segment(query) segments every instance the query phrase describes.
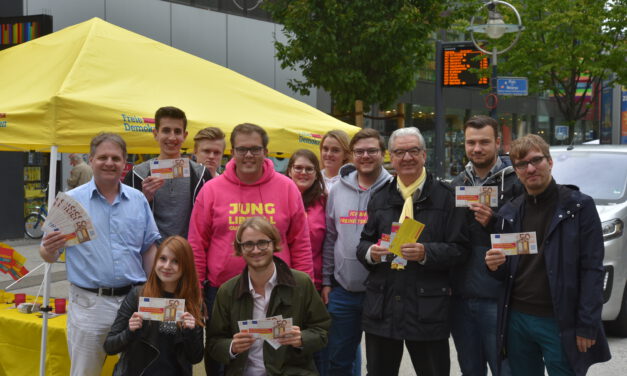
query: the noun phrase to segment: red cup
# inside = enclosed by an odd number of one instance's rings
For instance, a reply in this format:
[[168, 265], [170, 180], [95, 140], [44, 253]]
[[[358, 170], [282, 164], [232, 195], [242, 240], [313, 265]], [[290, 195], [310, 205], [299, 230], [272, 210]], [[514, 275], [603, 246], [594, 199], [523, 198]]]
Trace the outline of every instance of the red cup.
[[58, 314], [66, 313], [66, 299], [60, 298], [54, 300], [55, 308], [54, 312]]
[[26, 300], [26, 294], [22, 293], [18, 293], [20, 294], [14, 294], [14, 302], [16, 307], [20, 304], [25, 302]]

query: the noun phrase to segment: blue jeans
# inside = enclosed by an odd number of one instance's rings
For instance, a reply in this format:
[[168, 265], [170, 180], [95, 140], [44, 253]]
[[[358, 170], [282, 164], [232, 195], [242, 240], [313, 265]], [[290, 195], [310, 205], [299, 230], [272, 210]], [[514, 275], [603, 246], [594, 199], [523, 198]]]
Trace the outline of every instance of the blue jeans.
[[[463, 376], [486, 376], [488, 364], [492, 375], [496, 375], [497, 365], [497, 301], [489, 299], [453, 297], [452, 301], [451, 316], [451, 330], [457, 352], [457, 357]], [[501, 367], [500, 376], [507, 376], [512, 375], [508, 366], [505, 362]]]
[[362, 332], [361, 317], [365, 292], [356, 293], [350, 292], [339, 286], [334, 286], [329, 296], [328, 310], [332, 319], [332, 323], [329, 332], [328, 352], [329, 354], [329, 375], [338, 376], [344, 375], [349, 376], [361, 373], [361, 351], [356, 356], [356, 352], [360, 347]]
[[525, 314], [511, 309], [507, 332], [507, 353], [513, 376], [543, 376], [545, 365], [549, 376], [575, 376], [562, 347], [560, 333], [556, 320], [551, 317], [542, 317]]

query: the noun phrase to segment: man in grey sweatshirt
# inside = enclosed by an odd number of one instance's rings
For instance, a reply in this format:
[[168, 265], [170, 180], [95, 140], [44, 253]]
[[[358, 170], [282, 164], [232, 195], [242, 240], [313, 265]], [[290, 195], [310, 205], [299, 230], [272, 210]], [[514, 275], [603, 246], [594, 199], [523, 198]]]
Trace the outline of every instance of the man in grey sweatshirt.
[[357, 370], [360, 370], [359, 359], [355, 359], [355, 354], [361, 341], [362, 332], [361, 325], [362, 304], [365, 292], [364, 282], [368, 274], [366, 268], [357, 260], [356, 251], [362, 229], [367, 221], [367, 206], [372, 194], [393, 177], [382, 166], [385, 153], [385, 145], [380, 135], [376, 130], [367, 128], [360, 131], [351, 139], [350, 148], [354, 158], [354, 164], [347, 164], [340, 169], [340, 181], [334, 185], [329, 194], [326, 211], [327, 232], [323, 248], [323, 285], [322, 296], [332, 318], [328, 347], [329, 364], [328, 375], [352, 375], [354, 367], [353, 361], [357, 360]]

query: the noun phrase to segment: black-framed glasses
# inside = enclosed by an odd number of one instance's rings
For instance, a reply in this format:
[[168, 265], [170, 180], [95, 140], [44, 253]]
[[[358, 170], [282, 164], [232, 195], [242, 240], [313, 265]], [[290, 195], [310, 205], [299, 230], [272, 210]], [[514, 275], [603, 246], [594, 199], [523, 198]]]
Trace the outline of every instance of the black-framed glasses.
[[257, 156], [261, 154], [264, 148], [261, 146], [256, 146], [252, 147], [235, 147], [234, 149], [236, 154], [240, 156], [245, 156], [249, 151], [253, 156]]
[[525, 171], [528, 167], [530, 164], [535, 167], [539, 165], [542, 161], [543, 159], [548, 158], [545, 156], [537, 156], [527, 161], [522, 161], [518, 162], [513, 165], [516, 170], [521, 171]]
[[379, 154], [381, 150], [377, 148], [372, 148], [370, 149], [357, 149], [353, 150], [353, 152], [354, 156], [358, 157], [362, 157], [366, 154], [370, 156], [375, 156]]
[[294, 165], [296, 166], [292, 166], [293, 171], [297, 173], [312, 174], [315, 172], [315, 168], [314, 167], [310, 167], [298, 166]]
[[261, 251], [263, 251], [269, 248], [269, 247], [272, 242], [271, 240], [259, 240], [256, 242], [249, 241], [245, 242], [238, 242], [244, 252], [250, 252], [256, 247]]
[[407, 154], [408, 154], [413, 158], [414, 158], [418, 157], [423, 149], [418, 147], [413, 147], [415, 148], [405, 149], [396, 149], [391, 151], [391, 154], [398, 158], [402, 158]]

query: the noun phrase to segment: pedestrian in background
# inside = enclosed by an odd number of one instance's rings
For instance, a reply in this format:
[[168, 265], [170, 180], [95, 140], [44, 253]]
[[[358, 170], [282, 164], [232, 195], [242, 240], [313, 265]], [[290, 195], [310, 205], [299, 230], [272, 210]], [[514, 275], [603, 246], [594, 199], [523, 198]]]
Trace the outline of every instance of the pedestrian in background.
[[73, 166], [70, 172], [70, 176], [67, 180], [68, 189], [72, 189], [84, 184], [91, 180], [93, 174], [92, 169], [89, 165], [84, 162], [82, 154], [70, 154], [69, 156], [70, 164]]

